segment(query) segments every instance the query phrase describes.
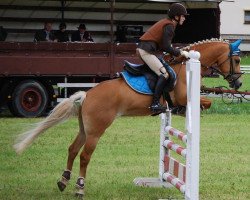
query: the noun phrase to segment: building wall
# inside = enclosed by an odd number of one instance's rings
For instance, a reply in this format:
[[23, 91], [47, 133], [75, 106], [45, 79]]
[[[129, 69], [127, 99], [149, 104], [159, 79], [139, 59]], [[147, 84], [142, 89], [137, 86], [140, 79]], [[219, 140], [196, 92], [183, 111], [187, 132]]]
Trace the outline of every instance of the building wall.
[[244, 24], [244, 10], [250, 10], [250, 0], [234, 0], [234, 2], [223, 2], [220, 4], [221, 12], [221, 34], [246, 34], [250, 35], [250, 24]]

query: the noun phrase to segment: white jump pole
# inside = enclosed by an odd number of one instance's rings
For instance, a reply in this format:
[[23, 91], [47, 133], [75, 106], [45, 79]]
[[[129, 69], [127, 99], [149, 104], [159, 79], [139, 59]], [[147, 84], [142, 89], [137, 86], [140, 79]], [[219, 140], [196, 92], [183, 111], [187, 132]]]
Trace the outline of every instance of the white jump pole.
[[200, 53], [195, 51], [190, 51], [189, 54], [190, 59], [187, 63], [186, 67], [187, 89], [187, 109], [186, 118], [187, 140], [187, 146], [186, 171], [186, 183], [185, 200], [199, 200], [199, 175], [200, 139], [200, 63], [199, 59], [200, 57]]
[[[187, 134], [185, 135], [181, 132], [171, 127], [171, 111], [167, 109], [166, 113], [161, 114], [160, 142], [159, 176], [159, 178], [136, 178], [134, 181], [135, 184], [139, 186], [152, 187], [163, 187], [168, 188], [173, 186], [173, 185], [177, 187], [181, 192], [185, 194], [185, 200], [199, 200], [199, 155], [200, 133], [200, 64], [199, 60], [200, 56], [199, 52], [194, 51], [190, 51], [189, 54], [190, 60], [186, 64], [187, 95], [186, 125]], [[180, 163], [171, 157], [170, 150], [176, 150], [176, 149], [180, 150], [182, 156], [186, 157], [186, 166]], [[166, 161], [165, 156], [171, 163], [175, 162], [179, 167], [180, 171], [179, 177], [175, 177], [170, 173], [173, 169], [168, 165], [166, 171]], [[170, 135], [176, 136], [185, 143], [187, 143], [187, 148], [185, 149], [178, 145], [173, 143], [169, 140]], [[178, 179], [184, 174], [183, 169], [185, 172], [185, 183], [182, 179]], [[165, 133], [170, 131], [171, 129], [171, 133]]]

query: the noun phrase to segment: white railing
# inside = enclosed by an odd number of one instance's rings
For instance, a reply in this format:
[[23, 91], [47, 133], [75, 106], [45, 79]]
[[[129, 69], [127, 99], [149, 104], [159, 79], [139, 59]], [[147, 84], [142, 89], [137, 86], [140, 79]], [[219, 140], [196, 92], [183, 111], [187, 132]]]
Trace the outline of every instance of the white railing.
[[250, 65], [241, 65], [241, 71], [247, 74], [250, 74]]

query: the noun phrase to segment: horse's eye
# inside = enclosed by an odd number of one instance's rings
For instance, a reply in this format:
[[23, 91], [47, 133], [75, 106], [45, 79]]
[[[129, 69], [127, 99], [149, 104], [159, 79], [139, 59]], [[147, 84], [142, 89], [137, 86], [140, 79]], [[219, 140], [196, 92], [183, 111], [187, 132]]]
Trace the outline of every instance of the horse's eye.
[[240, 60], [235, 60], [235, 63], [238, 64], [240, 63]]

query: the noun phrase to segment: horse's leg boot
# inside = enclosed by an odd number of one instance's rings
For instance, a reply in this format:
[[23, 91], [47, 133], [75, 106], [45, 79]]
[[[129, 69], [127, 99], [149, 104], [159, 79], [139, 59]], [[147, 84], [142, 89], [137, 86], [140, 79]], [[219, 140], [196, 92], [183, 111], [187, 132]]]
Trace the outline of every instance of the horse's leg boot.
[[153, 101], [150, 107], [150, 108], [154, 115], [155, 113], [160, 114], [161, 112], [165, 112], [167, 108], [167, 107], [160, 104], [160, 98], [167, 83], [167, 79], [162, 75], [161, 76], [160, 75], [156, 84], [155, 91], [153, 95]]
[[176, 106], [178, 107], [174, 107], [171, 111], [171, 113], [176, 115], [185, 116], [186, 114], [186, 106]]
[[78, 177], [76, 184], [76, 186], [77, 192], [75, 193], [76, 197], [80, 198], [78, 199], [83, 199], [84, 195], [84, 185], [85, 187], [84, 181], [84, 177]]
[[61, 192], [64, 191], [64, 190], [66, 187], [71, 177], [71, 171], [69, 170], [65, 170], [62, 175], [61, 180], [60, 179], [57, 183], [58, 187]]

